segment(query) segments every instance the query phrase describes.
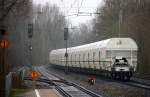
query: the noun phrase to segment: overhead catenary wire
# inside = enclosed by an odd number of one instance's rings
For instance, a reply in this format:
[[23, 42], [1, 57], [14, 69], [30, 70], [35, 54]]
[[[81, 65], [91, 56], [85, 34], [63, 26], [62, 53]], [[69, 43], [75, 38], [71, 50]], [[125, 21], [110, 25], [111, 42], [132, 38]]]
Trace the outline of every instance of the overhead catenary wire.
[[[90, 17], [94, 15], [97, 15], [102, 14], [100, 12], [96, 11], [92, 12], [94, 11], [90, 12], [87, 10], [83, 10], [81, 9], [90, 8], [94, 8], [92, 7], [86, 7], [85, 8], [84, 3], [86, 4], [87, 3], [83, 0], [71, 0], [71, 5], [69, 8], [68, 7], [64, 17], [66, 17], [69, 22], [69, 18], [85, 17]], [[72, 12], [73, 11], [75, 12]]]
[[[102, 14], [98, 12], [84, 12], [80, 11], [81, 7], [82, 7], [83, 3], [84, 0], [81, 0], [80, 6], [79, 4], [79, 0], [75, 0], [78, 1], [78, 7], [76, 8], [78, 8], [77, 12], [72, 13], [73, 14], [68, 14], [69, 13], [71, 13], [69, 11], [74, 7], [72, 5], [71, 7], [67, 14], [66, 16], [67, 17], [74, 16], [78, 17], [76, 16], [92, 16], [94, 14]], [[75, 1], [74, 4], [76, 3]], [[73, 4], [73, 3], [72, 2], [72, 4]]]
[[79, 13], [75, 13], [67, 15], [64, 17], [77, 16], [91, 16], [95, 14], [102, 14], [99, 12], [77, 12]]
[[78, 9], [78, 13], [79, 13], [83, 3], [83, 0], [82, 0], [80, 5]]
[[73, 7], [74, 4], [75, 6], [75, 4], [77, 0], [73, 0], [75, 1], [72, 3], [71, 4], [71, 5], [66, 14], [68, 14]]

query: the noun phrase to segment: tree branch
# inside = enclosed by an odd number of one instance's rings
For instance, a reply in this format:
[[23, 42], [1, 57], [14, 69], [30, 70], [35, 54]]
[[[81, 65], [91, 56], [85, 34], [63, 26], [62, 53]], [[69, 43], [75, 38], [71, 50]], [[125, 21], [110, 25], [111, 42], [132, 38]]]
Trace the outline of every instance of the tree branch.
[[9, 13], [13, 7], [17, 2], [19, 0], [16, 0], [13, 2], [12, 3], [8, 8], [6, 11], [6, 13], [4, 13], [0, 19], [0, 21], [3, 21], [5, 18]]
[[1, 1], [2, 7], [3, 10], [4, 8], [5, 0], [3, 0]]

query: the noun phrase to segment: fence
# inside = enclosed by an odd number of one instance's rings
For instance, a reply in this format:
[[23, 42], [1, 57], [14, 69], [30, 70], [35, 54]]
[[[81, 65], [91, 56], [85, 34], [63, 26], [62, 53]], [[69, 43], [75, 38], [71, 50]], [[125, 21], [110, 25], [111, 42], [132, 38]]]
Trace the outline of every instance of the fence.
[[6, 91], [5, 89], [6, 95], [6, 97], [9, 97], [12, 87], [12, 73], [11, 72], [6, 76], [5, 80], [6, 78], [6, 85], [5, 83], [6, 89], [5, 87]]

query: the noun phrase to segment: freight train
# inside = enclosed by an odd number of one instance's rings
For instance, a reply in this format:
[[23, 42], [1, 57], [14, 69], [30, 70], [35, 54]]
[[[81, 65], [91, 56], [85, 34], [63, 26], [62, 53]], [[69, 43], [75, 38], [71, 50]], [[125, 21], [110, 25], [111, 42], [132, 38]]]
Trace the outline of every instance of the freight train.
[[[82, 72], [94, 74], [101, 74], [112, 77], [112, 78], [117, 79], [130, 80], [130, 79], [135, 71], [136, 71], [137, 65], [137, 54], [138, 48], [136, 43], [133, 39], [129, 38], [111, 38], [109, 39], [108, 39], [92, 43], [84, 45], [73, 47], [68, 48], [66, 54], [66, 49], [60, 49], [52, 50], [49, 54], [49, 60], [50, 64], [56, 67], [63, 68], [67, 68], [68, 70]], [[66, 61], [67, 59], [67, 63]]]

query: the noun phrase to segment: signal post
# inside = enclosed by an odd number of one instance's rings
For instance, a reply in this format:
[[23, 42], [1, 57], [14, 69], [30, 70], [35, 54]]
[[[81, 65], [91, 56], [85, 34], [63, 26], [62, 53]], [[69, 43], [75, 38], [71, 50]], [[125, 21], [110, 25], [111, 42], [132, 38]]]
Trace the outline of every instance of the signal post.
[[5, 67], [6, 63], [5, 59], [6, 61], [6, 49], [7, 49], [9, 45], [9, 41], [7, 37], [7, 34], [5, 29], [0, 29], [0, 97], [5, 97], [6, 96], [6, 92], [5, 88], [6, 90], [5, 84], [6, 86], [6, 81], [5, 83], [6, 79], [5, 81], [6, 72], [6, 68]]
[[39, 76], [39, 73], [35, 70], [34, 69], [34, 64], [32, 62], [32, 49], [33, 51], [32, 45], [33, 31], [33, 23], [29, 23], [28, 26], [28, 38], [30, 39], [29, 48], [30, 54], [30, 58], [29, 62], [30, 60], [31, 70], [31, 75], [33, 88], [34, 90], [36, 87], [36, 78], [40, 77]]
[[69, 35], [68, 32], [68, 28], [64, 28], [64, 39], [66, 42], [66, 50], [65, 54], [66, 60], [65, 72], [67, 75], [68, 71], [68, 54], [67, 50], [68, 46], [68, 39]]

